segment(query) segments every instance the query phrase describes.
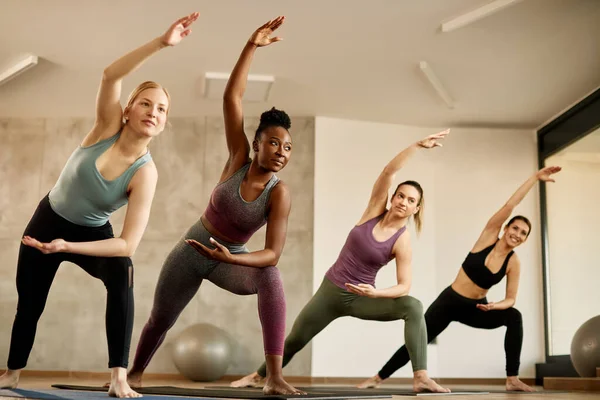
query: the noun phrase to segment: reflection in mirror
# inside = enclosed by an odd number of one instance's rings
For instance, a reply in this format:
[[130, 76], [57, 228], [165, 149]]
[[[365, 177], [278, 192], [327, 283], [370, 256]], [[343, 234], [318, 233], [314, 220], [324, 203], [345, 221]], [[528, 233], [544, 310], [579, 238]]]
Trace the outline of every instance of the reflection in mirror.
[[550, 355], [565, 355], [570, 354], [571, 341], [576, 331], [584, 322], [600, 313], [600, 205], [600, 128], [545, 160], [545, 166], [556, 165], [563, 167], [561, 173], [557, 178], [557, 184], [546, 184], [547, 202], [548, 256], [547, 270], [549, 291], [548, 295], [549, 351]]

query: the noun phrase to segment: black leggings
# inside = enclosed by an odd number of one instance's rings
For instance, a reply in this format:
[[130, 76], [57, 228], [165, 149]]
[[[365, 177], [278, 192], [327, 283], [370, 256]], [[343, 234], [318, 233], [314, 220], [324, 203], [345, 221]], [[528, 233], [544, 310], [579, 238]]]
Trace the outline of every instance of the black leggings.
[[[471, 327], [483, 329], [495, 329], [502, 326], [507, 326], [504, 344], [506, 356], [506, 368], [507, 376], [517, 376], [520, 364], [520, 357], [523, 339], [523, 327], [521, 313], [513, 307], [503, 310], [497, 310], [485, 311], [477, 309], [476, 304], [487, 304], [487, 298], [477, 300], [464, 297], [457, 293], [450, 287], [447, 287], [431, 305], [425, 313], [425, 319], [427, 328], [428, 342], [429, 344], [454, 321], [459, 322]], [[377, 374], [383, 379], [386, 379], [410, 361], [409, 354], [405, 346], [402, 346]]]
[[[43, 311], [52, 282], [60, 264], [65, 260], [78, 265], [89, 274], [103, 281], [107, 291], [106, 326], [109, 355], [109, 367], [127, 367], [133, 322], [134, 309], [133, 286], [133, 267], [130, 257], [96, 257], [65, 253], [45, 254], [34, 248], [21, 244], [19, 253], [16, 283], [18, 295], [17, 311], [13, 326], [7, 367], [13, 370], [25, 368], [34, 340], [38, 321]], [[58, 238], [73, 242], [95, 241], [113, 238], [112, 226], [108, 222], [100, 227], [87, 227], [74, 224], [57, 215], [52, 209], [46, 195], [39, 204], [24, 233], [43, 242], [49, 242]]]

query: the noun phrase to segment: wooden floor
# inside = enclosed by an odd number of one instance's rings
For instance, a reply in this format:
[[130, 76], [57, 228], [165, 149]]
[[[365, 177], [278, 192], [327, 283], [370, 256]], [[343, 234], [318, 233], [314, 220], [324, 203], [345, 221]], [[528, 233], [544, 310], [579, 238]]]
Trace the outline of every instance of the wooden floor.
[[[494, 400], [498, 399], [507, 400], [515, 399], [524, 400], [585, 400], [600, 399], [600, 393], [584, 392], [568, 392], [570, 393], [552, 394], [516, 394], [494, 393], [483, 395], [453, 395], [448, 398], [455, 400], [463, 400], [485, 399]], [[92, 386], [98, 386], [103, 384], [107, 381], [103, 379], [89, 379], [46, 377], [25, 377], [20, 380], [19, 388], [26, 389], [41, 389], [46, 390], [51, 389], [51, 385], [57, 383]], [[217, 382], [209, 384], [191, 382], [179, 380], [150, 379], [143, 383], [148, 386], [174, 386], [196, 388], [228, 385], [230, 382]], [[449, 389], [478, 390], [504, 390], [503, 386], [497, 385], [479, 385], [475, 386], [471, 385], [448, 385]], [[406, 389], [410, 389], [410, 385], [384, 385], [380, 388], [389, 388], [396, 387]], [[310, 382], [302, 383], [293, 382], [295, 386], [310, 386]], [[403, 396], [395, 396], [394, 399], [405, 399], [411, 397]], [[339, 386], [348, 384], [342, 383], [336, 383], [332, 382], [331, 385]], [[542, 387], [536, 387], [537, 390], [542, 390]]]

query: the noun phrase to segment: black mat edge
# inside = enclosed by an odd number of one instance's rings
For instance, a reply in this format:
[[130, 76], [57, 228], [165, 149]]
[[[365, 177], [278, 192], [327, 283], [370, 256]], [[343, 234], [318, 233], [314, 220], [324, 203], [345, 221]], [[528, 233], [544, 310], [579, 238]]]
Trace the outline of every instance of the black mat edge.
[[[198, 397], [232, 398], [243, 399], [278, 399], [285, 400], [294, 398], [313, 399], [344, 399], [348, 398], [363, 399], [390, 398], [390, 395], [375, 393], [367, 394], [369, 393], [354, 394], [346, 393], [340, 394], [328, 392], [315, 392], [304, 395], [265, 395], [255, 390], [242, 389], [226, 387], [226, 389], [221, 389], [213, 387], [197, 388], [184, 388], [172, 386], [149, 386], [135, 390], [141, 394], [179, 396]], [[105, 392], [109, 389], [103, 387], [60, 384], [53, 384], [52, 387], [65, 390], [96, 391], [101, 391]]]

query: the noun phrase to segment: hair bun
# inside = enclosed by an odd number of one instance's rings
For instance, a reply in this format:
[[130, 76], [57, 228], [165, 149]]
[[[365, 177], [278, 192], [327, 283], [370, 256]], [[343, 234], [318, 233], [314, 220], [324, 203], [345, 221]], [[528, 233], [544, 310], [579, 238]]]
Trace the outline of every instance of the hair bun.
[[269, 126], [280, 126], [288, 130], [290, 129], [291, 125], [291, 121], [289, 116], [285, 111], [279, 110], [274, 107], [269, 110], [262, 113], [260, 119], [260, 126], [265, 128]]

